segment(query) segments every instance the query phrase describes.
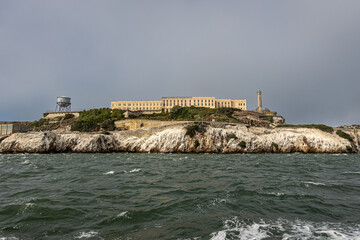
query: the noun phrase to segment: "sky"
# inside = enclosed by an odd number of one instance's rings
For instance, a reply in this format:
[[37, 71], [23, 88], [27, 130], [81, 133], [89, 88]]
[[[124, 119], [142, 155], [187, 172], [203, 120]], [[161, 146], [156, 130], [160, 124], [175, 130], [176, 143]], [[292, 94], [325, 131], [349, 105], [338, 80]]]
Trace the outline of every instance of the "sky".
[[354, 0], [251, 0], [247, 1], [237, 0], [95, 0], [0, 0], [0, 121], [31, 121], [41, 118], [43, 112], [55, 110], [57, 96], [70, 96], [73, 110], [110, 107], [110, 101], [129, 100], [159, 100], [166, 96], [212, 96], [217, 98], [246, 99], [248, 110], [255, 110], [257, 103], [256, 91], [261, 88], [263, 99], [263, 106], [285, 117], [287, 123], [293, 124], [308, 123], [320, 123], [334, 126], [360, 124], [360, 0]]

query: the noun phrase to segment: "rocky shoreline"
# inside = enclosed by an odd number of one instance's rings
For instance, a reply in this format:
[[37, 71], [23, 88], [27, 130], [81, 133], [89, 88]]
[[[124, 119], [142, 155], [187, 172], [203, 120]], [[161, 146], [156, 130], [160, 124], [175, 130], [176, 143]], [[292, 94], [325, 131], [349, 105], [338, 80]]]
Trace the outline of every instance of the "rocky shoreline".
[[351, 136], [353, 141], [338, 136], [335, 132], [331, 133], [325, 132], [317, 129], [299, 128], [271, 128], [253, 127], [249, 128], [240, 124], [238, 125], [228, 125], [220, 127], [216, 127], [208, 125], [204, 132], [196, 132], [194, 136], [188, 136], [185, 126], [170, 126], [165, 128], [151, 129], [141, 129], [133, 131], [114, 131], [106, 134], [96, 133], [65, 132], [33, 132], [13, 134], [0, 142], [0, 153], [94, 153], [117, 152], [158, 153], [291, 153], [295, 152], [304, 153], [359, 153], [359, 129], [341, 129]]

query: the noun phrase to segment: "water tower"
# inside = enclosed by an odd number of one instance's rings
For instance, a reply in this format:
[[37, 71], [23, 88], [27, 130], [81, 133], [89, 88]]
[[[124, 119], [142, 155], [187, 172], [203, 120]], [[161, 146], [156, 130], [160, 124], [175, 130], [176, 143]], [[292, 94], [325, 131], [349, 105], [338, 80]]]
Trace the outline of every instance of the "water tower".
[[71, 111], [71, 98], [69, 97], [63, 96], [59, 96], [61, 97], [57, 97], [56, 110], [54, 111], [59, 112]]

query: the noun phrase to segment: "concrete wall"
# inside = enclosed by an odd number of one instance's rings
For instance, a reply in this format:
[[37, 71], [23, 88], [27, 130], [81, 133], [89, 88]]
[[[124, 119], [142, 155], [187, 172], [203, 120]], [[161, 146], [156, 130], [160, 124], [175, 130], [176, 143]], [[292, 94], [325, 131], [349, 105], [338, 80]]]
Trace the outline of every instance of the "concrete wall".
[[29, 128], [28, 123], [0, 123], [0, 136], [5, 136], [13, 134], [11, 133], [25, 132], [29, 130]]

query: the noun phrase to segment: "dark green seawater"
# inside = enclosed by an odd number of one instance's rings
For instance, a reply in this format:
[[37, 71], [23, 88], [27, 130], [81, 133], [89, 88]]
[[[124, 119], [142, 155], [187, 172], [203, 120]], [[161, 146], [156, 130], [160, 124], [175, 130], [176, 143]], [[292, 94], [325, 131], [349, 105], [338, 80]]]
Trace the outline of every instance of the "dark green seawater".
[[113, 154], [56, 154], [40, 155], [34, 154], [0, 155], [0, 240], [31, 239], [360, 239], [360, 155], [264, 154], [259, 155], [175, 154], [137, 154], [115, 153]]

